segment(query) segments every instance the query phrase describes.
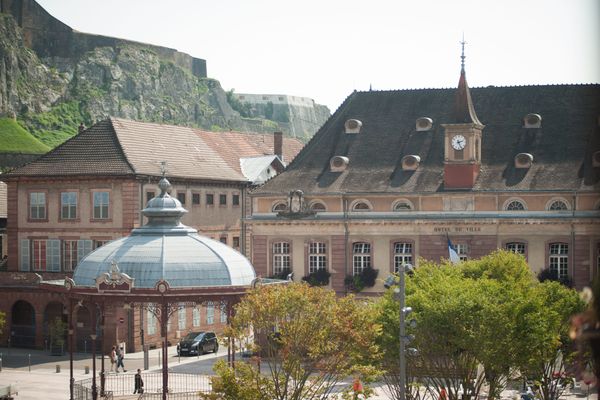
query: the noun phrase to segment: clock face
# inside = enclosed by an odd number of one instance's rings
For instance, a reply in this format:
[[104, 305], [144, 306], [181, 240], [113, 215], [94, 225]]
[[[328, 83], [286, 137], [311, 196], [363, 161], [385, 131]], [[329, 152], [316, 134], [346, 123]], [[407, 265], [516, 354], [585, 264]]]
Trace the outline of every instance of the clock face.
[[460, 135], [455, 135], [451, 140], [452, 147], [456, 150], [461, 150], [465, 148], [466, 144], [466, 140], [464, 136]]

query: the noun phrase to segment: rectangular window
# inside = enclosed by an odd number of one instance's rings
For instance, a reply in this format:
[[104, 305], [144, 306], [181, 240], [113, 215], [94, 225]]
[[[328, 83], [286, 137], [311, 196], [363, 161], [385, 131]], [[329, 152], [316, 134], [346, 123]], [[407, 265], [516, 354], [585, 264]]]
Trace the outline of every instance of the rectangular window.
[[155, 197], [155, 193], [153, 191], [149, 191], [147, 192], [146, 193], [146, 203], [147, 203]]
[[78, 263], [78, 240], [62, 240], [62, 253], [63, 267], [63, 271], [73, 271]]
[[226, 244], [227, 244], [227, 236], [221, 236], [219, 240], [220, 240], [221, 243]]
[[549, 263], [550, 271], [553, 272], [558, 279], [563, 279], [568, 277], [568, 244], [564, 243], [551, 243], [549, 250]]
[[26, 239], [22, 239], [20, 243], [20, 257], [19, 270], [22, 271], [29, 271], [30, 269], [30, 240]]
[[291, 271], [290, 243], [286, 242], [277, 242], [273, 244], [273, 274], [279, 274], [285, 271]]
[[206, 194], [206, 204], [209, 205], [214, 205], [214, 195], [212, 194]]
[[60, 271], [60, 265], [61, 267], [60, 258], [60, 245], [61, 241], [57, 239], [51, 239], [46, 241], [46, 259], [47, 271], [58, 272]]
[[180, 204], [185, 205], [186, 201], [186, 193], [184, 192], [178, 192], [177, 195], [177, 199], [182, 203]]
[[93, 240], [78, 240], [77, 245], [77, 263], [79, 263], [86, 255], [92, 251]]
[[178, 311], [178, 329], [183, 331], [186, 327], [186, 322], [187, 324], [186, 317], [186, 309], [185, 305], [180, 305], [180, 307]]
[[192, 193], [192, 204], [195, 205], [199, 205], [200, 203], [200, 194], [198, 193]]
[[30, 209], [29, 215], [30, 219], [46, 219], [46, 192], [33, 192], [29, 194], [30, 198]]
[[232, 205], [235, 206], [239, 206], [240, 204], [240, 195], [238, 194], [233, 194], [232, 197]]
[[210, 324], [214, 324], [214, 306], [212, 302], [208, 302], [206, 306], [206, 316], [207, 324], [212, 325]]
[[227, 321], [227, 302], [221, 302], [220, 309], [220, 322], [222, 323], [226, 323]]
[[199, 327], [200, 325], [200, 310], [196, 307], [194, 307], [192, 311], [192, 315], [193, 319], [192, 324], [193, 322], [193, 327]]
[[408, 264], [413, 264], [412, 243], [400, 242], [396, 242], [394, 245], [394, 272], [399, 273], [403, 265]]
[[41, 240], [35, 239], [31, 241], [31, 245], [32, 265], [34, 271], [46, 271], [46, 239]]
[[227, 203], [227, 195], [225, 194], [220, 194], [219, 197], [219, 204], [222, 205], [226, 205]]
[[147, 331], [148, 335], [152, 335], [156, 334], [156, 317], [153, 311], [149, 309], [147, 311]]
[[236, 236], [234, 236], [232, 242], [233, 240], [232, 246], [234, 249], [239, 250], [240, 248], [240, 238]]
[[466, 261], [468, 258], [468, 245], [466, 244], [455, 244], [457, 254], [458, 254], [460, 261]]
[[526, 244], [521, 242], [508, 242], [510, 243], [506, 243], [506, 250], [511, 251], [518, 254], [525, 255], [526, 251]]
[[93, 248], [94, 250], [106, 244], [111, 241], [108, 239], [106, 240], [94, 240], [93, 243]]
[[100, 191], [98, 192], [93, 192], [93, 219], [109, 219], [109, 192]]
[[367, 268], [371, 268], [371, 247], [370, 243], [360, 242], [353, 244], [353, 275], [357, 275], [361, 274], [363, 270]]
[[327, 252], [326, 243], [322, 242], [310, 242], [309, 245], [309, 268], [308, 272], [313, 273], [321, 269], [327, 269]]
[[61, 219], [77, 219], [77, 192], [61, 192]]

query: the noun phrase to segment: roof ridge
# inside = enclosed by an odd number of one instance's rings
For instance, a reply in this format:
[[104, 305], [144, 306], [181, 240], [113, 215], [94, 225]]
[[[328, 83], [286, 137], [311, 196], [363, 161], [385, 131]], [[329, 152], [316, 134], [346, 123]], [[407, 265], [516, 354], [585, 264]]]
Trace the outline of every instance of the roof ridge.
[[109, 117], [108, 120], [112, 129], [112, 131], [116, 137], [116, 139], [117, 145], [121, 152], [127, 164], [134, 174], [137, 174], [137, 171], [129, 159], [122, 145], [118, 134], [114, 124], [113, 121], [113, 117]]

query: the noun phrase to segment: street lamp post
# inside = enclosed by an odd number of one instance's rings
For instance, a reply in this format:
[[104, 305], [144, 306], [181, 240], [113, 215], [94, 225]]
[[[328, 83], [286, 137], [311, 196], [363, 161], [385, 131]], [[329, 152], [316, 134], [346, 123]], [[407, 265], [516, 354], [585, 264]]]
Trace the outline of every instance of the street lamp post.
[[[410, 264], [403, 264], [398, 272], [398, 281], [394, 275], [387, 278], [383, 286], [387, 288], [394, 287], [394, 293], [399, 300], [399, 385], [399, 400], [406, 400], [406, 354], [407, 350], [413, 354], [417, 353], [415, 348], [406, 349], [406, 345], [411, 339], [410, 335], [406, 335], [406, 316], [412, 312], [412, 308], [405, 305], [405, 274], [413, 272], [413, 266]], [[411, 320], [411, 326], [415, 326], [415, 322]]]

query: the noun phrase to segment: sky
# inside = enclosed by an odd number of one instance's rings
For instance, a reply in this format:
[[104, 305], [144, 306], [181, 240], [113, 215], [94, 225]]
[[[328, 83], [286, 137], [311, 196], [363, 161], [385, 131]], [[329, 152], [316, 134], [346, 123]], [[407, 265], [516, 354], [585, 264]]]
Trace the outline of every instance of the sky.
[[174, 48], [207, 61], [208, 76], [219, 80], [225, 90], [233, 89], [237, 93], [280, 94], [309, 97], [335, 111], [352, 90], [385, 90], [457, 87], [460, 71], [461, 41], [464, 33], [467, 77], [470, 87], [554, 84], [600, 83], [600, 0], [232, 0], [37, 0], [50, 14], [79, 31], [117, 37]]

